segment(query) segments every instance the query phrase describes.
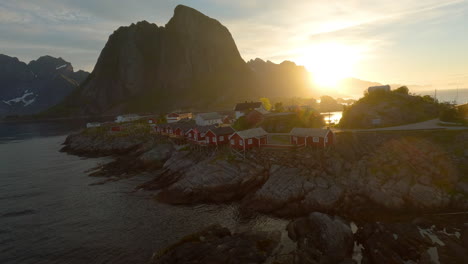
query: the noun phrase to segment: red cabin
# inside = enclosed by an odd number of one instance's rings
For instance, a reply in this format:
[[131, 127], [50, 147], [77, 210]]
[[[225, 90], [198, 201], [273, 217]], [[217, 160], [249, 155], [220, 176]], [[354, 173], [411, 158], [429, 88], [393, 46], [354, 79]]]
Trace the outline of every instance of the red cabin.
[[229, 137], [236, 131], [229, 126], [225, 127], [220, 127], [209, 129], [206, 134], [205, 137], [206, 144], [215, 146], [228, 144], [229, 142]]
[[187, 131], [185, 135], [186, 135], [187, 139], [191, 140], [192, 142], [200, 144], [205, 144], [206, 142], [206, 138], [205, 140], [206, 133], [211, 129], [216, 127], [213, 126], [197, 126]]
[[177, 137], [182, 138], [186, 137], [186, 133], [194, 126], [193, 122], [177, 122], [173, 127], [173, 135]]
[[235, 132], [230, 138], [230, 146], [236, 149], [245, 150], [261, 146], [267, 144], [267, 133], [264, 129], [260, 128], [247, 129], [249, 130], [239, 131]]
[[333, 144], [334, 142], [334, 136], [333, 132], [329, 129], [307, 128], [293, 128], [290, 133], [291, 140], [291, 144], [299, 146], [310, 146], [320, 148], [324, 148]]

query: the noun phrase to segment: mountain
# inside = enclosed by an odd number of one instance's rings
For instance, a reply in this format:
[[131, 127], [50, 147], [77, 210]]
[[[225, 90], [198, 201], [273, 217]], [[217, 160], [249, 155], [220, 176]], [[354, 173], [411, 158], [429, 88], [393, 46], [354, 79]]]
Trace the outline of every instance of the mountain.
[[72, 64], [60, 58], [56, 58], [49, 56], [44, 56], [27, 64], [20, 61], [16, 58], [0, 54], [0, 116], [13, 115], [35, 114], [48, 108], [58, 103], [62, 100], [82, 82], [87, 78], [88, 73], [83, 71], [74, 72]]
[[256, 85], [258, 92], [268, 97], [293, 97], [291, 96], [307, 97], [311, 95], [314, 87], [313, 87], [310, 73], [302, 66], [297, 66], [294, 62], [286, 61], [279, 64], [276, 64], [270, 61], [267, 61], [258, 58], [248, 61], [247, 63], [254, 72]]
[[381, 83], [364, 80], [359, 79], [355, 78], [345, 78], [340, 81], [338, 85], [340, 89], [340, 91], [345, 97], [349, 97], [358, 98], [362, 97], [365, 91], [367, 91], [367, 88], [373, 86], [377, 86], [382, 85]]
[[113, 114], [129, 112], [168, 111], [178, 108], [195, 108], [199, 109], [221, 107], [256, 95], [253, 89], [253, 73], [242, 58], [228, 29], [216, 20], [208, 17], [192, 8], [180, 5], [175, 8], [174, 15], [164, 27], [144, 21], [117, 29], [109, 38], [89, 79], [61, 104], [49, 110], [48, 114], [60, 115], [95, 114]]

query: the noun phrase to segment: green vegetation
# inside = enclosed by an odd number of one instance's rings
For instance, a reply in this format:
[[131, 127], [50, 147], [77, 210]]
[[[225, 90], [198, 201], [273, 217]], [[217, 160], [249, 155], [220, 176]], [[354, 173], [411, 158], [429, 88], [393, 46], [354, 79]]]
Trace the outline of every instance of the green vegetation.
[[261, 103], [262, 102], [264, 108], [268, 111], [270, 111], [272, 106], [269, 99], [267, 98], [261, 98], [259, 99]]
[[252, 128], [254, 126], [248, 122], [246, 117], [244, 116], [240, 116], [242, 117], [238, 118], [232, 126], [234, 130], [239, 131], [240, 131]]
[[325, 124], [323, 116], [317, 111], [312, 109], [306, 109], [308, 110], [300, 109], [295, 109], [297, 110], [289, 115], [284, 115], [269, 117], [264, 120], [261, 125], [266, 131], [270, 132], [285, 133], [289, 132], [293, 127], [299, 127], [322, 128]]
[[285, 109], [282, 102], [277, 102], [276, 104], [275, 102], [274, 108], [274, 112], [281, 113], [281, 112], [285, 112]]
[[339, 125], [344, 128], [363, 128], [384, 127], [401, 125], [419, 122], [435, 118], [437, 118], [442, 111], [448, 107], [444, 104], [440, 104], [433, 98], [429, 96], [421, 96], [410, 94], [407, 87], [403, 86], [390, 92], [380, 90], [369, 93], [367, 91], [362, 98], [352, 105], [344, 108], [343, 115]]
[[443, 109], [442, 109], [439, 117], [441, 121], [446, 122], [450, 122], [464, 125], [468, 125], [468, 120], [466, 119], [468, 116], [468, 107], [455, 107], [454, 105], [448, 104], [444, 104], [444, 105]]

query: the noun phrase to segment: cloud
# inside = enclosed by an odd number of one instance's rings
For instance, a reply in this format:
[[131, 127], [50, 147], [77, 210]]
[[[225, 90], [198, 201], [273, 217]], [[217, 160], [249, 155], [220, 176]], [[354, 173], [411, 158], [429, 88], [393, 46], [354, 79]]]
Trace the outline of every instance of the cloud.
[[[111, 33], [120, 26], [143, 20], [163, 25], [172, 17], [174, 7], [179, 3], [188, 5], [218, 20], [229, 28], [244, 59], [259, 57], [277, 62], [284, 60], [298, 60], [305, 49], [319, 43], [335, 42], [354, 47], [371, 64], [379, 60], [392, 64], [393, 54], [402, 49], [402, 42], [417, 39], [432, 40], [429, 36], [437, 36], [454, 28], [447, 25], [447, 18], [467, 23], [467, 0], [453, 0], [449, 1], [431, 0], [420, 1], [414, 0], [313, 0], [297, 0], [293, 2], [286, 0], [271, 0], [267, 1], [255, 0], [234, 1], [230, 0], [184, 0], [176, 2], [172, 0], [138, 0], [134, 1], [122, 0], [43, 0], [39, 1], [23, 0], [1, 0], [0, 5], [0, 51], [24, 60], [34, 59], [49, 51], [51, 56], [62, 56], [72, 62], [76, 67], [91, 70], [92, 66]], [[371, 77], [384, 69], [364, 67]], [[405, 77], [403, 73], [386, 71], [389, 76]], [[406, 54], [417, 48], [417, 40], [414, 47], [406, 47], [408, 51], [399, 54]], [[468, 43], [466, 38], [457, 41], [461, 43]], [[392, 70], [398, 66], [391, 65]]]

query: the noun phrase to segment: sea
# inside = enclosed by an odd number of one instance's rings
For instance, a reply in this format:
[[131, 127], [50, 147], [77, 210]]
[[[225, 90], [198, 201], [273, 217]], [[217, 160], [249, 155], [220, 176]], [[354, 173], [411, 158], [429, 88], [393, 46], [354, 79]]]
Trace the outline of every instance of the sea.
[[420, 95], [429, 95], [438, 99], [439, 102], [446, 102], [458, 104], [467, 104], [468, 102], [468, 88], [464, 88], [462, 89], [456, 89], [434, 90], [430, 90], [416, 91], [413, 93]]
[[279, 230], [283, 232], [288, 221], [261, 215], [246, 215], [239, 210], [236, 204], [224, 205], [205, 204], [193, 206], [175, 206], [159, 203], [154, 199], [154, 193], [135, 189], [136, 186], [151, 179], [150, 175], [136, 175], [134, 178], [94, 185], [103, 179], [89, 177], [87, 171], [102, 163], [111, 161], [111, 157], [95, 158], [84, 158], [59, 152], [67, 134], [84, 127], [85, 121], [63, 121], [59, 122], [20, 122], [0, 123], [0, 264], [21, 263], [148, 263], [154, 253], [163, 249], [182, 238], [212, 224], [220, 224], [236, 232], [251, 230], [262, 230], [266, 231]]

